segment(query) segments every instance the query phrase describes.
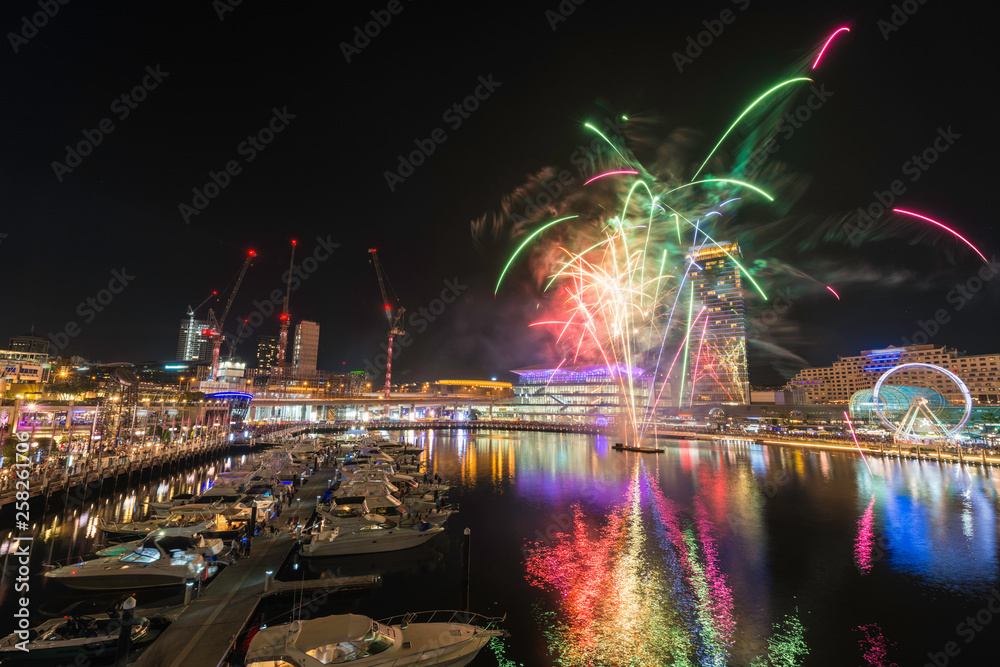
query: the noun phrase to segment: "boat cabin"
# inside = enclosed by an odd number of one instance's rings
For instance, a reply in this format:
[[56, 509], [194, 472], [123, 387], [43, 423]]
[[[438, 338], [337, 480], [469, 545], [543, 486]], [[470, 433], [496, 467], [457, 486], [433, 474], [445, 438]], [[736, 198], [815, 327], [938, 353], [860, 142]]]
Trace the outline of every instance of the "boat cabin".
[[335, 665], [357, 661], [390, 649], [396, 643], [396, 631], [365, 616], [353, 614], [343, 614], [291, 623], [262, 630], [255, 635], [248, 648], [246, 660], [248, 667], [292, 667], [304, 663], [300, 656], [306, 656], [325, 665]]

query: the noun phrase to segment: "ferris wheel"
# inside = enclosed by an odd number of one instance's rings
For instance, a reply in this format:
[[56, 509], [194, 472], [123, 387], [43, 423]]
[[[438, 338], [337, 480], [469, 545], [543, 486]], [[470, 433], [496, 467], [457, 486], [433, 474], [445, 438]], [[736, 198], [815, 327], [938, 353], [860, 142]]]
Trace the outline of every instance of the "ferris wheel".
[[[898, 442], [917, 443], [929, 441], [945, 441], [954, 439], [968, 423], [972, 410], [972, 398], [966, 385], [956, 374], [944, 368], [930, 364], [914, 362], [895, 366], [883, 374], [878, 380], [872, 392], [873, 407], [879, 419], [893, 434], [894, 440]], [[936, 374], [946, 377], [964, 398], [964, 407], [953, 406], [940, 392], [928, 387], [902, 387], [894, 385], [882, 385], [891, 377], [912, 369], [922, 369], [929, 372], [931, 377]], [[924, 379], [921, 384], [938, 384]]]

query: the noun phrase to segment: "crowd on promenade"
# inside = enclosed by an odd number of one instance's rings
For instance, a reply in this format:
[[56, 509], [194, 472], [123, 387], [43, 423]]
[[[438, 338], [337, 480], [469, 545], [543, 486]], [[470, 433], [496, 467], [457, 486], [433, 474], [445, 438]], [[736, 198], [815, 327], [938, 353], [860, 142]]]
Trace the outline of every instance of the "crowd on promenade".
[[[185, 442], [156, 447], [135, 444], [131, 448], [125, 447], [107, 448], [103, 451], [99, 449], [92, 455], [73, 454], [55, 449], [50, 453], [47, 449], [33, 450], [31, 463], [27, 480], [32, 491], [41, 491], [47, 483], [61, 483], [63, 479], [92, 474], [100, 475], [103, 470], [125, 466], [140, 465], [167, 454], [174, 455], [182, 454], [206, 445], [217, 444], [222, 438], [212, 437], [210, 438], [194, 438]], [[15, 490], [19, 469], [5, 461], [0, 474], [0, 495]]]

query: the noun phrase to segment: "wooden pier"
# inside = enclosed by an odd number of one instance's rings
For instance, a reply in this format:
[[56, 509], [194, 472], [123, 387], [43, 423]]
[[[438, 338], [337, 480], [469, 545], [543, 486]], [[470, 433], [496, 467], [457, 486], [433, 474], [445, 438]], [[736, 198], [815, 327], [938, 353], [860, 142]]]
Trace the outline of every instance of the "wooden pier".
[[[250, 555], [227, 567], [207, 586], [201, 596], [186, 606], [179, 616], [134, 663], [138, 667], [179, 667], [183, 666], [214, 667], [224, 664], [235, 643], [253, 617], [263, 596], [301, 588], [301, 582], [267, 582], [267, 572], [277, 573], [296, 547], [298, 541], [291, 533], [285, 532], [275, 537], [255, 537]], [[316, 509], [316, 495], [323, 495], [336, 475], [335, 470], [321, 470], [312, 476], [296, 495], [301, 502], [292, 501], [275, 524], [305, 522]], [[354, 585], [374, 583], [360, 580], [349, 582]], [[332, 581], [320, 581], [319, 587], [328, 586]]]

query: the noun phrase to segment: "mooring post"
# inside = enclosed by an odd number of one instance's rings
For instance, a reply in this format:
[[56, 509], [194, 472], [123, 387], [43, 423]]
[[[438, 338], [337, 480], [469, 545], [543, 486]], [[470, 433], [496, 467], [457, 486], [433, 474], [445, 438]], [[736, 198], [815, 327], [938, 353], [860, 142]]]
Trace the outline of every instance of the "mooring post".
[[115, 667], [126, 667], [128, 660], [128, 656], [131, 640], [131, 631], [134, 609], [136, 605], [135, 597], [131, 596], [123, 602], [120, 621], [121, 625], [118, 639], [115, 663]]
[[468, 611], [470, 606], [470, 590], [471, 550], [470, 546], [471, 538], [471, 530], [467, 526], [464, 530], [464, 536], [461, 554], [461, 561], [463, 569], [461, 591], [462, 589], [461, 606], [463, 610]]

